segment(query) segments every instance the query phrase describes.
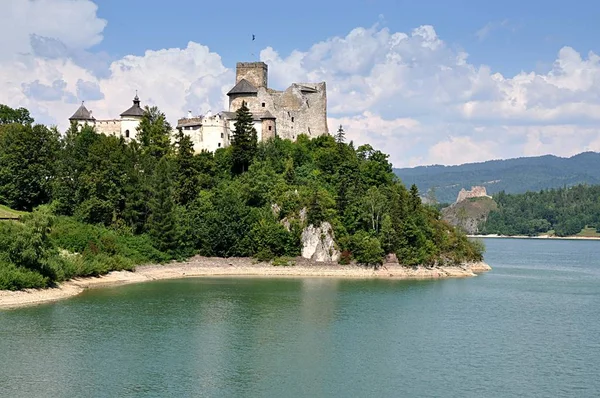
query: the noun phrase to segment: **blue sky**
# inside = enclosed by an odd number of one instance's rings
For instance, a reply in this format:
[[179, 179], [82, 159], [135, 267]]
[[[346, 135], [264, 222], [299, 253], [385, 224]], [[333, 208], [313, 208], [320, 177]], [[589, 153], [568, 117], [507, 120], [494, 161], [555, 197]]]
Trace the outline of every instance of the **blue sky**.
[[600, 150], [600, 38], [597, 18], [600, 13], [600, 2], [579, 0], [573, 1], [415, 1], [365, 0], [348, 2], [307, 0], [300, 3], [262, 0], [250, 9], [247, 1], [232, 1], [221, 4], [186, 0], [160, 1], [124, 0], [6, 0], [0, 22], [0, 103], [30, 108], [37, 120], [63, 128], [80, 101], [85, 99], [98, 118], [112, 118], [127, 108], [136, 89], [145, 104], [158, 105], [173, 122], [189, 110], [199, 113], [224, 109], [226, 91], [233, 85], [235, 62], [259, 59], [269, 63], [270, 85], [281, 90], [294, 81], [326, 81], [328, 86], [330, 127], [345, 124], [348, 135], [358, 143], [369, 142], [389, 153], [395, 166], [456, 163], [551, 153], [566, 157], [587, 150]]
[[[142, 54], [146, 49], [184, 47], [190, 40], [207, 45], [221, 55], [225, 65], [231, 67], [241, 58], [248, 56], [257, 49], [270, 46], [285, 54], [297, 49], [305, 50], [315, 43], [330, 37], [343, 35], [358, 26], [368, 27], [378, 23], [394, 31], [407, 32], [420, 25], [433, 25], [439, 36], [451, 45], [467, 50], [473, 63], [490, 65], [503, 74], [515, 74], [523, 70], [547, 70], [561, 47], [567, 45], [584, 52], [593, 51], [600, 54], [600, 28], [598, 24], [600, 13], [600, 2], [589, 0], [564, 1], [550, 0], [505, 0], [501, 2], [474, 0], [427, 0], [423, 1], [361, 0], [347, 2], [307, 0], [291, 6], [280, 1], [268, 0], [256, 1], [264, 11], [259, 12], [258, 20], [253, 20], [253, 13], [248, 11], [248, 1], [233, 1], [231, 7], [208, 6], [203, 2], [191, 0], [155, 1], [133, 0], [122, 1], [98, 0], [98, 16], [108, 21], [103, 41], [96, 49], [118, 57], [130, 54]], [[258, 40], [253, 44], [249, 39], [254, 32]], [[135, 21], [129, 21], [132, 13], [136, 15]]]

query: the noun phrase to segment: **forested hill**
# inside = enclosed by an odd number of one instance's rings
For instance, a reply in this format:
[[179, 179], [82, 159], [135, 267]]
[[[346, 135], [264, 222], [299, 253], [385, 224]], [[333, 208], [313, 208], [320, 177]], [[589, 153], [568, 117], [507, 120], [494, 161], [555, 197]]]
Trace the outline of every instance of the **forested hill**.
[[579, 184], [600, 184], [600, 153], [592, 152], [585, 152], [569, 158], [563, 158], [551, 155], [503, 160], [494, 160], [485, 162], [466, 164], [458, 166], [423, 166], [412, 168], [393, 169], [406, 185], [416, 184], [420, 192], [425, 194], [433, 187], [436, 200], [442, 203], [450, 203], [454, 202], [461, 188], [469, 189], [473, 186], [478, 185], [486, 187], [488, 194], [492, 195], [501, 191], [508, 193], [522, 193], [530, 191], [537, 192], [543, 189], [567, 187]]
[[591, 186], [579, 185], [571, 188], [554, 189], [515, 195], [500, 193], [494, 197], [498, 208], [491, 211], [481, 230], [483, 234], [517, 235], [529, 235], [548, 234], [560, 236], [584, 235], [598, 237], [596, 228], [600, 227], [600, 186]]

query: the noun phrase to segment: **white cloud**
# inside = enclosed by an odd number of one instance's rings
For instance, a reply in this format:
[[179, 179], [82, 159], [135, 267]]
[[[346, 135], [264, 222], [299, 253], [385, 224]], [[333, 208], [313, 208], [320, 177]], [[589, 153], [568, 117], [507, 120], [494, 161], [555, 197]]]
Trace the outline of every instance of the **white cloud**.
[[96, 17], [97, 5], [89, 0], [4, 0], [0, 17], [0, 49], [0, 60], [10, 58], [19, 53], [29, 53], [33, 51], [30, 39], [32, 35], [58, 40], [54, 43], [62, 43], [68, 48], [80, 50], [89, 48], [102, 40], [102, 33], [106, 25], [106, 21]]
[[490, 141], [483, 141], [475, 142], [469, 137], [450, 137], [446, 140], [438, 142], [429, 149], [429, 159], [435, 159], [435, 163], [439, 164], [454, 165], [489, 160], [494, 157], [493, 149], [496, 145]]
[[[446, 44], [431, 26], [421, 26], [407, 33], [391, 31], [376, 25], [370, 28], [356, 28], [343, 37], [333, 37], [313, 45], [305, 51], [297, 50], [286, 56], [269, 47], [261, 51], [261, 59], [269, 64], [270, 87], [282, 89], [295, 81], [327, 81], [330, 129], [334, 132], [339, 124], [344, 125], [348, 138], [359, 144], [368, 142], [389, 153], [396, 166], [436, 163], [456, 164], [461, 162], [547, 153], [569, 155], [585, 150], [600, 150], [597, 132], [600, 122], [600, 57], [593, 53], [582, 55], [570, 47], [561, 48], [551, 70], [546, 73], [523, 72], [510, 78], [494, 72], [493, 66], [470, 64], [467, 53]], [[224, 66], [219, 55], [200, 44], [191, 42], [184, 48], [149, 50], [140, 56], [127, 56], [111, 62], [102, 74], [95, 66], [106, 62], [106, 55], [89, 52], [100, 41], [107, 22], [97, 17], [95, 4], [89, 0], [9, 0], [8, 12], [0, 14], [0, 103], [28, 107], [40, 121], [65, 127], [79, 100], [85, 100], [97, 118], [113, 118], [128, 107], [136, 89], [144, 104], [158, 105], [172, 121], [188, 112], [218, 111], [226, 107], [226, 93], [233, 83], [234, 70]]]

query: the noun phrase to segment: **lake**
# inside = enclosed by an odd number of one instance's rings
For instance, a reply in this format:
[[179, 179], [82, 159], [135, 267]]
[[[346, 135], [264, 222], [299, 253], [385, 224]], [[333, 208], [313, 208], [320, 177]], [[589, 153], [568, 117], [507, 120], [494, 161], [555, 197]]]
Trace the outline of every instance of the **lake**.
[[494, 270], [476, 278], [423, 281], [222, 278], [173, 280], [91, 290], [69, 300], [17, 310], [0, 311], [0, 397], [8, 397], [342, 397], [598, 397], [600, 387], [600, 242], [510, 239], [486, 239], [486, 260]]

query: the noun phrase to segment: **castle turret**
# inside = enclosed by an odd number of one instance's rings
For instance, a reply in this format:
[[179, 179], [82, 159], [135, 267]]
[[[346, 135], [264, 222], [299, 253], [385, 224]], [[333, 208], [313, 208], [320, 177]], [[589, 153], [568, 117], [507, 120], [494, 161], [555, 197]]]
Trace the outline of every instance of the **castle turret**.
[[133, 100], [133, 106], [128, 109], [121, 114], [121, 136], [127, 139], [135, 139], [137, 135], [137, 129], [142, 118], [144, 114], [144, 110], [140, 107], [140, 100], [136, 91], [136, 95]]
[[268, 67], [266, 63], [262, 62], [238, 62], [236, 65], [236, 84], [245, 79], [255, 87], [258, 88], [268, 88]]
[[95, 119], [90, 112], [85, 106], [83, 100], [81, 105], [75, 113], [68, 119], [73, 122], [83, 123], [88, 122], [94, 123]]
[[85, 106], [83, 100], [81, 106], [77, 110], [69, 119], [70, 123], [76, 123], [78, 126], [78, 130], [83, 126], [87, 124], [94, 127], [96, 121], [94, 117], [92, 116], [92, 112], [88, 110]]

